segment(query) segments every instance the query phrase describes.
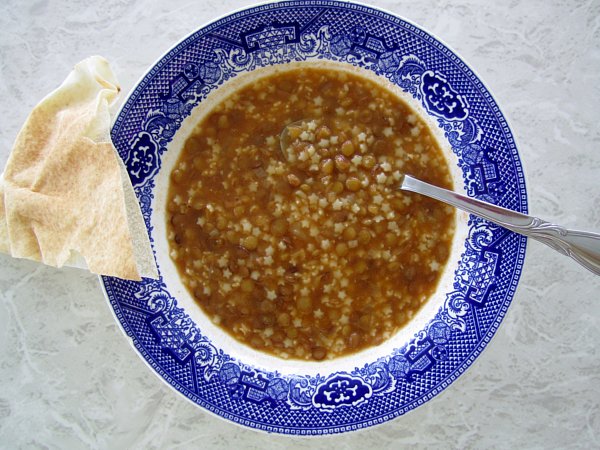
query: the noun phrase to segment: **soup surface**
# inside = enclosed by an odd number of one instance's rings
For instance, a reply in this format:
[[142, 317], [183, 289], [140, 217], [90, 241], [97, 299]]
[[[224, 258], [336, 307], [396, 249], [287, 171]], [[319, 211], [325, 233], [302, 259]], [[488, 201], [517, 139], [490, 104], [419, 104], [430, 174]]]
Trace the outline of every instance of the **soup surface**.
[[[452, 183], [446, 160], [427, 126], [399, 97], [374, 82], [348, 72], [308, 67], [272, 74], [234, 92], [211, 110], [188, 138], [171, 175], [166, 218], [171, 256], [187, 289], [211, 320], [238, 340], [258, 350], [284, 358], [307, 360], [325, 360], [377, 345], [393, 335], [411, 319], [435, 289], [448, 256], [454, 231], [454, 209], [425, 197], [396, 190], [405, 172], [447, 189]], [[287, 126], [288, 134], [283, 152], [280, 147], [280, 134]]]

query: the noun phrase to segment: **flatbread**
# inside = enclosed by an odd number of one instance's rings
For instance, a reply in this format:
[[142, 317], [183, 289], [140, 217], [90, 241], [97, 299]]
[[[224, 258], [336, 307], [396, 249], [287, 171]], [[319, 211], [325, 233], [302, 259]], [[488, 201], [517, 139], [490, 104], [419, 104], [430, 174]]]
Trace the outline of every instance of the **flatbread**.
[[144, 222], [127, 173], [110, 139], [110, 107], [117, 99], [120, 89], [117, 81], [107, 61], [95, 55], [79, 63], [60, 87], [45, 98], [34, 108], [17, 137], [0, 183], [0, 250], [15, 257], [36, 260], [55, 267], [61, 267], [66, 264], [85, 265], [94, 273], [140, 281], [141, 276], [157, 278], [157, 270]]

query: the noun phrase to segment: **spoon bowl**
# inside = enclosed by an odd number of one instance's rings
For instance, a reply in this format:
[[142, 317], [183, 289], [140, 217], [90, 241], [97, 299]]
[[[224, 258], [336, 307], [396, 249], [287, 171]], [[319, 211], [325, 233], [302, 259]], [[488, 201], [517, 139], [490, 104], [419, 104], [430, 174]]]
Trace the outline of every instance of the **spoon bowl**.
[[280, 155], [283, 161], [287, 161], [290, 160], [288, 150], [292, 140], [297, 138], [298, 136], [293, 136], [296, 130], [298, 130], [298, 135], [302, 132], [302, 125], [312, 120], [310, 119], [300, 119], [289, 124], [284, 127], [280, 134]]

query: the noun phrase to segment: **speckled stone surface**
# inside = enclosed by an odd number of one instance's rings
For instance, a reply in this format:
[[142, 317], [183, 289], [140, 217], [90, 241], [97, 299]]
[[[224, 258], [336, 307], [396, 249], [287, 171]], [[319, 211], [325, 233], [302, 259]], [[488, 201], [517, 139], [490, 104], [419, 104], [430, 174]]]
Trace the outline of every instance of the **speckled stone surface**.
[[[201, 448], [335, 448], [346, 449], [418, 447], [429, 448], [599, 448], [600, 439], [600, 279], [546, 247], [533, 242], [529, 245], [523, 277], [517, 295], [498, 334], [472, 368], [445, 392], [409, 414], [381, 426], [353, 434], [323, 438], [301, 439], [267, 435], [235, 426], [200, 410], [162, 383], [135, 354], [114, 320], [95, 276], [77, 269], [58, 270], [0, 254], [0, 448], [100, 448], [104, 449]], [[543, 0], [488, 2], [470, 0], [374, 1], [370, 2], [413, 21], [437, 35], [464, 58], [492, 90], [512, 126], [527, 171], [531, 213], [567, 226], [600, 231], [600, 2]], [[4, 165], [15, 137], [30, 109], [65, 78], [73, 64], [94, 53], [109, 58], [126, 92], [152, 63], [176, 41], [206, 22], [250, 2], [232, 0], [160, 1], [4, 0], [0, 6], [0, 165]]]

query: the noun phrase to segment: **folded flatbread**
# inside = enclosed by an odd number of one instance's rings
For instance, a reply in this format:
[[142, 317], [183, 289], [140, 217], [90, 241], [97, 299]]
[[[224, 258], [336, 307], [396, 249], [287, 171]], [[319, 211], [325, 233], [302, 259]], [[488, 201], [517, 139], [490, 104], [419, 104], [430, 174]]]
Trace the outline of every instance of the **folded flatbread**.
[[34, 108], [17, 137], [0, 182], [0, 250], [15, 257], [39, 261], [58, 268], [64, 265], [87, 266], [91, 272], [134, 280], [144, 277], [157, 278], [157, 270], [141, 212], [127, 173], [110, 139], [111, 109], [121, 89], [107, 61], [95, 55], [79, 63], [60, 87], [45, 98]]

